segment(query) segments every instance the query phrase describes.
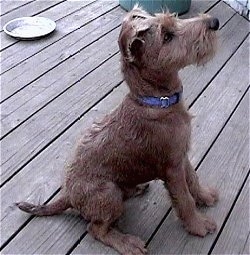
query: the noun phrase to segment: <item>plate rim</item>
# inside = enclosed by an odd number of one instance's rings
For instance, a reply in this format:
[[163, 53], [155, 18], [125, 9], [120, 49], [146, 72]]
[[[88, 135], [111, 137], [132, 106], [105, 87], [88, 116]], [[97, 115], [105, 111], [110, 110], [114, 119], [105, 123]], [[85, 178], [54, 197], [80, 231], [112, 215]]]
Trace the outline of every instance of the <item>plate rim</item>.
[[[56, 22], [49, 18], [40, 16], [24, 16], [26, 17], [21, 17], [13, 19], [7, 22], [3, 27], [4, 32], [8, 35], [15, 38], [24, 39], [33, 39], [42, 37], [47, 35], [53, 32], [56, 28]], [[27, 36], [17, 35], [8, 30], [7, 31], [7, 26], [12, 23], [16, 21], [23, 20], [25, 19], [41, 19], [46, 20], [52, 23], [53, 25], [51, 31], [44, 33], [40, 35], [35, 36], [33, 35]]]

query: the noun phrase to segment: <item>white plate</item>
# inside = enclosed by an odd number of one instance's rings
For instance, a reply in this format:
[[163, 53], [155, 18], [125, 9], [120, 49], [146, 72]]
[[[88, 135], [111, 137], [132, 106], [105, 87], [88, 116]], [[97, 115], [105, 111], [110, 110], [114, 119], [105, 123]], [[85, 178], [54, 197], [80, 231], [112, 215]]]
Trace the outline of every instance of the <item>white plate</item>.
[[56, 27], [56, 23], [53, 21], [47, 18], [41, 17], [21, 17], [23, 18], [18, 18], [10, 21], [6, 24], [5, 25], [3, 29], [9, 35], [16, 38], [23, 39], [35, 39], [49, 34], [54, 31]]

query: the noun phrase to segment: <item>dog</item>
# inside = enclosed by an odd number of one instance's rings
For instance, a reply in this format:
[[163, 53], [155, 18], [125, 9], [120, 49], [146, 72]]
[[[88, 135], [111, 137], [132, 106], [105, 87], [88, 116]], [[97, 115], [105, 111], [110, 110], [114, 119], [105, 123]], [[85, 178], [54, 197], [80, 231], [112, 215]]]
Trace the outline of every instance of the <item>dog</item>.
[[60, 198], [56, 201], [46, 205], [35, 205], [25, 202], [20, 202], [16, 205], [23, 211], [39, 216], [58, 214], [69, 208], [73, 208], [79, 211], [84, 218], [89, 221], [88, 230], [93, 237], [117, 250], [121, 254], [146, 254], [145, 244], [140, 238], [127, 234], [123, 234], [114, 228], [114, 223], [122, 214], [124, 210], [124, 200], [136, 193], [143, 193], [148, 186], [148, 182], [157, 178], [162, 180], [169, 193], [172, 205], [186, 230], [193, 235], [203, 236], [216, 230], [216, 224], [214, 220], [201, 213], [197, 210], [196, 205], [213, 206], [218, 199], [218, 192], [214, 189], [200, 186], [197, 175], [188, 158], [188, 153], [190, 146], [191, 124], [191, 117], [183, 103], [182, 94], [182, 84], [178, 74], [179, 70], [191, 64], [203, 65], [215, 55], [217, 37], [216, 32], [219, 27], [219, 20], [206, 14], [190, 19], [180, 19], [171, 13], [163, 13], [151, 15], [137, 6], [127, 14], [123, 21], [118, 41], [121, 55], [121, 62], [124, 78], [130, 90], [118, 108], [108, 115], [99, 123], [93, 126], [80, 140], [73, 158], [66, 168], [66, 174]]

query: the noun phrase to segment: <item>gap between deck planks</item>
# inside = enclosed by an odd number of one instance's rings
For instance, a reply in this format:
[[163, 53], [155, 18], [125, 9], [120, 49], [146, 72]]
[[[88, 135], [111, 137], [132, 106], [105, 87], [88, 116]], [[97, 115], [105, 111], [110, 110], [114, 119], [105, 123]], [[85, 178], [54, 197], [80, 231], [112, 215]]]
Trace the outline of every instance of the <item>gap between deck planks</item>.
[[[236, 196], [238, 191], [248, 172], [247, 166], [248, 150], [248, 133], [246, 129], [248, 116], [249, 112], [248, 107], [248, 94], [244, 97], [243, 101], [240, 105], [216, 142], [198, 169], [198, 174], [203, 183], [206, 179], [206, 183], [212, 185], [220, 190], [220, 200], [216, 206], [202, 211], [215, 218], [220, 227], [227, 213]], [[216, 234], [206, 236], [205, 238], [201, 238], [190, 235], [182, 228], [180, 223], [174, 216], [172, 212], [166, 219], [150, 242], [148, 248], [150, 254], [207, 254], [209, 249], [213, 243], [213, 241], [216, 237]], [[76, 248], [72, 254], [117, 254], [110, 248], [96, 241], [88, 234]], [[119, 228], [127, 232], [143, 236], [144, 240], [148, 240], [143, 232], [140, 233], [137, 228], [139, 224], [146, 228], [150, 225], [150, 221], [145, 223], [142, 218], [150, 216], [141, 214], [140, 222], [135, 225], [129, 223], [123, 228]], [[133, 217], [139, 201], [134, 204], [134, 210], [128, 216]], [[164, 194], [155, 194], [155, 196], [164, 196]], [[245, 121], [238, 122], [243, 117]], [[238, 128], [235, 132], [235, 125]], [[234, 170], [237, 166], [237, 172]], [[153, 214], [154, 210], [150, 212]], [[242, 138], [244, 142], [242, 144]]]
[[[113, 55], [118, 53], [118, 47], [117, 43], [111, 43], [113, 39], [118, 37], [120, 28], [116, 28], [106, 36], [99, 39], [88, 47], [84, 47], [76, 56], [64, 62], [53, 70], [51, 70], [46, 74], [22, 90], [14, 96], [2, 103], [2, 136], [4, 136], [10, 132], [12, 128], [18, 127], [21, 123], [34, 114], [34, 112], [38, 111], [44, 107], [44, 106], [63, 93], [67, 93], [67, 90], [82, 79], [88, 74], [96, 69], [113, 56]], [[81, 41], [83, 45], [89, 40], [93, 39], [88, 37]], [[66, 55], [70, 54], [70, 49], [69, 48], [69, 53], [62, 53]], [[67, 69], [67, 73], [63, 71]], [[51, 78], [48, 80], [48, 75]], [[66, 84], [63, 87], [62, 84]], [[94, 36], [93, 40], [95, 40]]]
[[[235, 69], [241, 62], [247, 48], [247, 39], [244, 45], [235, 56], [228, 64], [218, 75], [208, 88], [198, 100], [191, 109], [191, 114], [197, 115], [193, 122], [193, 127], [200, 126], [194, 130], [193, 147], [191, 154], [192, 163], [197, 166], [209, 148], [216, 136], [215, 132], [219, 133], [218, 126], [219, 124], [221, 129], [237, 103], [235, 100], [231, 105], [230, 100], [238, 94], [237, 88], [241, 82], [245, 84], [245, 90], [248, 85], [248, 79], [239, 81], [238, 78], [244, 76], [244, 72], [238, 73], [240, 68]], [[200, 179], [210, 184], [215, 182], [218, 175], [215, 167], [209, 167], [208, 164], [224, 164], [230, 164], [223, 167], [226, 177], [229, 172], [234, 176], [234, 165], [235, 161], [241, 167], [236, 175], [238, 179], [234, 181], [239, 186], [244, 179], [247, 172], [247, 159], [248, 149], [247, 137], [248, 133], [245, 129], [248, 123], [248, 100], [248, 96], [245, 96], [244, 103], [242, 118], [245, 120], [239, 125], [240, 129], [237, 133], [239, 136], [233, 139], [238, 139], [238, 144], [243, 140], [242, 145], [243, 149], [238, 151], [243, 154], [238, 156], [237, 145], [235, 158], [231, 155], [228, 159], [228, 154], [235, 151], [227, 144], [225, 147], [221, 145], [217, 147], [216, 154], [219, 158], [207, 160], [209, 153], [206, 157], [206, 164], [203, 170], [199, 170], [199, 174], [202, 178]], [[187, 245], [187, 241], [184, 237], [188, 238], [193, 241], [192, 236], [188, 237], [187, 233], [182, 230], [172, 216], [168, 216], [164, 223], [164, 227], [162, 231], [168, 231], [169, 235], [161, 232], [153, 239], [156, 244], [151, 248], [151, 253], [164, 254], [205, 254], [206, 250], [197, 250], [197, 247], [193, 246], [189, 249], [181, 250], [183, 245]], [[140, 214], [140, 222], [136, 224], [128, 224], [122, 228], [126, 232], [139, 234], [145, 241], [150, 237], [146, 235], [148, 228], [152, 227], [152, 221], [156, 220], [151, 218], [146, 222], [143, 218], [143, 214]], [[80, 248], [73, 252], [74, 254], [81, 253], [87, 254], [91, 251], [94, 255], [102, 250], [102, 254], [109, 254], [111, 250], [98, 243], [92, 246], [93, 241], [88, 235]], [[231, 145], [227, 133], [223, 138]], [[126, 217], [133, 217], [138, 213], [134, 211]], [[233, 77], [228, 75], [232, 73], [234, 69], [238, 74]], [[208, 250], [211, 239], [208, 237], [206, 245]], [[218, 108], [219, 110], [214, 121], [210, 119], [215, 115]], [[227, 87], [229, 83], [227, 79], [230, 79], [230, 83], [235, 87]], [[217, 100], [213, 100], [217, 94], [221, 94]], [[164, 196], [164, 194], [159, 193], [154, 196]], [[146, 229], [140, 231], [142, 224]], [[246, 71], [248, 67], [246, 63], [243, 63], [246, 67], [244, 71]], [[156, 209], [152, 209], [151, 214], [155, 213]], [[215, 215], [218, 220], [216, 208], [215, 207]], [[171, 251], [171, 243], [174, 243], [173, 248]], [[221, 156], [227, 157], [222, 161]], [[236, 143], [232, 142], [232, 147], [234, 147]], [[88, 246], [93, 247], [88, 251]], [[221, 213], [225, 205], [223, 203]], [[174, 234], [170, 236], [172, 229]], [[229, 200], [235, 197], [228, 197]], [[227, 171], [231, 167], [231, 172]], [[166, 213], [168, 208], [164, 209]], [[230, 188], [231, 184], [226, 187]], [[228, 130], [232, 131], [232, 127]], [[217, 150], [221, 150], [220, 154]], [[205, 128], [206, 125], [210, 128]], [[211, 169], [211, 172], [206, 170]], [[224, 214], [227, 212], [224, 209]], [[224, 77], [231, 77], [226, 79]], [[231, 148], [227, 150], [224, 148]], [[224, 195], [227, 197], [228, 193]], [[237, 121], [235, 126], [237, 127]], [[104, 248], [106, 252], [103, 252]]]
[[[138, 218], [138, 221], [133, 224], [129, 224], [131, 220], [130, 216], [127, 220], [127, 223], [124, 227], [125, 231], [133, 232], [137, 233], [140, 232], [139, 234], [144, 237], [146, 234], [148, 239], [154, 230], [155, 226], [159, 223], [160, 220], [164, 215], [167, 210], [166, 205], [166, 201], [161, 201], [164, 197], [165, 191], [158, 187], [152, 195], [157, 200], [152, 200], [142, 202], [140, 209], [135, 212], [132, 212], [133, 217]], [[31, 197], [33, 192], [36, 192], [33, 195], [33, 199], [41, 192], [46, 193], [51, 187], [50, 185], [54, 186], [53, 182], [54, 174], [56, 175], [54, 181], [58, 178], [58, 169], [56, 169], [52, 166], [53, 173], [50, 173], [48, 180], [44, 180], [48, 186], [44, 189], [35, 191], [37, 188], [37, 184], [33, 182], [33, 190], [30, 186], [26, 188], [25, 185], [21, 185], [22, 181], [27, 182], [26, 178], [33, 178], [28, 176], [32, 171], [36, 171], [36, 178], [42, 177], [43, 179], [52, 169], [44, 169], [43, 164], [47, 164], [44, 159], [51, 161], [55, 156], [55, 150], [58, 156], [60, 153], [60, 149], [55, 144], [50, 148], [48, 148], [48, 151], [44, 153], [48, 155], [40, 155], [37, 160], [39, 159], [40, 163], [35, 162], [31, 162], [31, 164], [27, 165], [26, 169], [30, 169], [31, 172], [20, 172], [17, 177], [18, 177], [17, 181], [13, 180], [9, 183], [13, 182], [24, 187], [22, 192], [31, 192]], [[219, 133], [221, 128], [223, 127], [226, 120], [230, 114], [233, 110], [233, 106], [236, 105], [241, 95], [236, 88], [231, 88], [225, 94], [223, 94], [225, 98], [221, 98], [214, 103], [217, 103], [213, 106], [215, 109], [223, 102], [224, 107], [221, 108], [223, 109], [227, 106], [229, 106], [225, 113], [221, 112], [221, 116], [224, 116], [223, 119], [219, 118], [219, 123], [213, 123], [216, 124], [210, 132], [210, 137], [216, 138], [217, 134]], [[32, 238], [29, 234], [33, 233], [34, 229], [30, 222], [18, 236], [17, 234], [17, 242], [14, 241], [9, 244], [6, 249], [12, 244], [16, 247], [17, 243], [25, 243]], [[241, 48], [240, 48], [228, 63], [227, 65], [231, 65], [228, 72], [231, 72], [232, 67], [235, 71], [235, 75], [230, 78], [231, 82], [239, 82], [237, 79], [237, 75], [239, 66], [238, 63], [242, 56], [241, 54], [237, 54]], [[55, 230], [51, 225], [47, 232], [45, 240], [48, 240], [47, 246], [40, 238], [38, 242], [46, 245], [42, 246], [44, 250], [48, 251], [48, 244], [52, 241], [54, 237], [53, 235], [54, 231], [58, 231], [62, 226], [60, 224], [55, 226]], [[211, 95], [217, 95], [218, 93], [217, 88], [218, 90], [221, 86], [221, 90], [227, 86], [227, 81], [226, 81], [218, 86], [217, 85], [216, 79], [210, 84], [209, 88], [205, 92]], [[16, 228], [16, 218], [21, 213], [16, 210], [16, 208], [12, 208], [12, 212], [10, 208], [6, 217], [11, 217], [13, 220], [8, 222], [8, 229], [14, 226]], [[105, 105], [110, 105], [104, 100], [109, 100], [110, 104], [115, 98], [119, 103], [119, 99], [123, 98], [123, 93], [120, 93], [120, 97], [116, 98], [116, 90], [113, 97], [106, 98], [100, 103], [102, 111]], [[194, 121], [193, 126], [198, 125], [195, 123], [200, 123], [201, 120], [206, 121], [214, 111], [210, 111], [207, 116], [201, 112]], [[13, 197], [17, 198], [23, 195], [13, 190], [17, 188], [15, 184], [9, 185], [9, 190], [5, 190], [3, 187], [3, 192], [7, 194], [14, 191]], [[201, 160], [203, 156], [201, 154], [205, 154], [211, 142], [204, 144], [203, 145], [202, 151], [195, 151], [195, 155], [196, 153]], [[196, 144], [194, 141], [195, 148], [200, 141], [199, 137], [201, 137], [203, 132], [203, 128], [201, 126], [196, 132], [197, 140]], [[84, 222], [77, 219], [78, 224], [76, 226], [76, 231], [84, 227]], [[33, 168], [38, 165], [42, 169], [46, 170], [42, 173], [39, 172], [39, 169], [35, 169]], [[47, 218], [43, 220], [45, 221], [41, 220], [40, 228], [41, 227], [45, 226]], [[55, 252], [54, 248], [57, 247], [59, 250], [58, 242], [60, 243], [62, 241], [58, 241], [51, 249]], [[224, 71], [223, 77], [227, 75], [227, 70], [226, 72], [227, 66], [225, 66], [222, 71]], [[60, 141], [62, 138], [62, 136], [58, 142], [58, 146], [59, 145], [64, 147], [63, 143]], [[68, 240], [71, 245], [73, 241], [69, 235]], [[148, 220], [149, 219], [151, 224], [146, 224], [145, 220]], [[87, 122], [85, 118], [81, 121], [84, 123]], [[78, 239], [80, 235], [81, 237], [82, 232], [78, 233]], [[70, 134], [74, 137], [76, 135], [73, 133]], [[40, 183], [40, 187], [45, 186]], [[154, 211], [154, 216], [150, 215]], [[198, 100], [193, 107], [200, 101]], [[65, 228], [71, 227], [71, 226], [65, 226]], [[201, 101], [205, 100], [201, 97]], [[143, 229], [146, 225], [147, 229]], [[76, 127], [79, 127], [79, 122]], [[154, 204], [155, 201], [159, 204]], [[31, 221], [36, 222], [36, 219]], [[147, 216], [145, 219], [143, 215]], [[213, 93], [210, 93], [212, 89]], [[231, 95], [234, 95], [232, 99]], [[73, 139], [67, 139], [71, 141]], [[64, 231], [64, 235], [68, 235], [65, 233]], [[245, 43], [246, 46], [247, 39]], [[213, 87], [210, 89], [211, 85]], [[201, 107], [203, 104], [201, 102]], [[57, 161], [53, 163], [58, 163]], [[74, 221], [74, 226], [76, 223]], [[217, 77], [219, 77], [219, 73]], [[87, 121], [88, 119], [86, 115]], [[200, 115], [200, 119], [198, 119]], [[11, 248], [15, 249], [14, 247]], [[244, 72], [244, 70], [241, 71]], [[244, 83], [244, 81], [241, 82]], [[95, 109], [92, 110], [95, 111]], [[59, 150], [59, 152], [56, 151]], [[5, 195], [2, 196], [5, 197]], [[41, 252], [41, 250], [38, 251]]]
[[[249, 222], [249, 184], [250, 180], [249, 175], [242, 190], [240, 194], [238, 199], [230, 215], [228, 220], [225, 225], [223, 230], [217, 241], [215, 246], [210, 254], [222, 254], [222, 250], [224, 254], [249, 254], [250, 245], [249, 240], [250, 233]], [[248, 104], [249, 107], [249, 101]]]
[[[70, 47], [71, 40], [74, 41], [78, 41], [77, 45], [73, 45], [73, 47], [70, 52], [71, 57], [80, 50], [84, 46], [78, 47], [81, 41], [77, 39], [79, 33], [84, 33], [87, 28], [89, 24], [87, 25], [78, 30], [66, 37], [52, 45], [49, 49], [42, 50], [29, 61], [23, 62], [15, 68], [10, 69], [9, 72], [3, 74], [2, 78], [4, 84], [9, 84], [10, 81], [14, 86], [5, 86], [2, 92], [2, 101], [4, 100], [29, 83], [37, 77], [41, 75], [45, 72], [57, 65], [67, 58], [66, 56], [62, 57], [60, 53], [63, 52], [63, 46], [64, 44], [69, 47]], [[201, 2], [196, 8], [192, 8], [188, 14], [189, 15], [195, 14], [201, 11], [201, 5], [203, 9], [206, 5], [208, 7], [212, 4], [208, 1], [204, 2]], [[226, 15], [220, 15], [220, 22], [222, 27], [228, 12], [234, 13], [231, 8], [229, 8], [222, 2], [217, 5], [224, 5], [224, 11]], [[113, 13], [121, 19], [123, 18], [125, 12], [121, 8], [117, 8]], [[37, 64], [42, 65], [38, 62], [42, 62], [43, 66], [42, 68], [40, 65], [38, 70], [35, 69], [34, 72], [27, 74], [30, 68]], [[48, 15], [48, 11], [42, 14], [55, 19], [55, 14], [59, 15], [58, 14], [58, 9], [57, 11], [54, 10], [53, 14]], [[51, 49], [51, 47], [56, 48], [54, 52], [53, 56], [47, 56], [47, 52]], [[55, 65], [51, 67], [51, 58], [55, 60]], [[108, 19], [111, 13], [109, 13], [103, 17], [106, 19]], [[62, 50], [58, 55], [58, 50], [61, 46]], [[104, 23], [106, 22], [102, 21], [102, 31]], [[73, 35], [77, 37], [73, 40], [72, 39]], [[62, 5], [60, 5], [60, 10], [62, 9]], [[115, 21], [118, 17], [114, 17]], [[117, 22], [117, 26], [121, 23]], [[57, 46], [57, 44], [60, 44], [60, 47]], [[42, 54], [42, 60], [40, 58]], [[49, 59], [45, 59], [46, 56]], [[95, 22], [98, 22], [96, 19]], [[90, 24], [94, 23], [93, 21]], [[79, 49], [76, 48], [79, 47]], [[42, 69], [45, 68], [45, 70]]]
[[[20, 91], [24, 88], [30, 90], [26, 92], [22, 91], [21, 93], [26, 93], [31, 98], [33, 97], [32, 90], [32, 85], [37, 82], [38, 79], [48, 72], [62, 64], [66, 60], [73, 57], [78, 58], [81, 56], [83, 50], [87, 47], [103, 38], [102, 37], [120, 25], [124, 12], [118, 7], [106, 14], [99, 17], [72, 33], [51, 45], [51, 46], [41, 51], [32, 57], [27, 61], [21, 63], [2, 75], [3, 86], [2, 87], [2, 94], [1, 101], [6, 100], [6, 98], [11, 97], [18, 92], [19, 92], [16, 96], [20, 97]], [[102, 25], [101, 29], [96, 29], [100, 23]], [[32, 67], [40, 65], [31, 72]], [[6, 102], [8, 106], [10, 101], [15, 99], [11, 99]], [[51, 74], [52, 78], [54, 78], [53, 73]], [[98, 44], [94, 47], [98, 48]], [[12, 86], [8, 86], [8, 84], [12, 84]]]
[[[39, 109], [54, 97], [60, 94], [63, 88], [60, 85], [60, 79], [56, 76], [60, 76], [60, 70], [64, 68], [67, 64], [73, 66], [78, 60], [77, 58], [84, 58], [84, 55], [88, 49], [85, 49], [84, 43], [90, 39], [84, 37], [83, 41], [79, 39], [77, 44], [73, 44], [72, 49], [68, 48], [62, 57], [61, 50], [62, 46], [58, 52], [59, 47], [55, 44], [45, 51], [43, 51], [31, 59], [32, 60], [35, 58], [35, 61], [30, 61], [20, 65], [18, 67], [12, 69], [3, 75], [3, 83], [7, 84], [11, 83], [13, 86], [4, 86], [2, 90], [2, 95], [10, 94], [19, 87], [26, 86], [21, 84], [29, 83], [29, 79], [34, 79], [36, 73], [29, 75], [29, 72], [31, 65], [37, 65], [40, 59], [42, 63], [39, 67], [39, 73], [44, 69], [48, 69], [48, 63], [55, 63], [56, 69], [49, 74], [53, 77], [48, 84], [46, 81], [47, 76], [43, 76], [37, 80], [30, 86], [26, 87], [17, 94], [3, 103], [2, 122], [2, 135], [5, 135], [27, 118], [32, 115], [32, 113]], [[115, 10], [104, 16], [106, 20], [113, 17], [114, 14], [117, 20], [110, 29], [114, 29], [114, 27], [118, 26], [121, 18], [118, 16], [122, 14], [119, 10]], [[72, 61], [72, 56], [74, 56], [74, 52], [81, 43], [84, 47], [84, 50], [78, 50], [79, 54], [75, 55], [75, 57]], [[80, 72], [76, 74], [72, 79], [68, 74], [72, 81], [69, 80], [69, 84], [74, 82], [73, 78], [77, 80], [81, 70], [80, 65], [78, 68]], [[110, 40], [115, 49], [114, 53], [118, 51], [117, 43], [116, 40]], [[71, 63], [59, 62], [62, 59], [66, 59], [68, 55], [71, 57]], [[101, 40], [105, 40], [106, 37], [100, 39], [95, 45], [89, 46], [99, 48], [98, 42]], [[53, 56], [48, 58], [50, 48], [53, 49]], [[65, 40], [65, 46], [71, 40]], [[105, 27], [103, 24], [102, 29], [105, 33]], [[117, 38], [119, 31], [118, 31], [114, 38]], [[75, 73], [77, 69], [71, 68]], [[51, 91], [52, 95], [48, 94], [48, 91]], [[92, 42], [97, 39], [91, 38]], [[55, 89], [56, 85], [53, 83], [56, 83], [58, 89]], [[58, 66], [58, 62], [62, 65], [63, 66]], [[88, 24], [84, 30], [88, 29]], [[80, 30], [77, 34], [82, 34]], [[67, 79], [63, 81], [67, 84]], [[51, 83], [53, 86], [49, 87]], [[45, 91], [45, 96], [43, 92], [43, 91]], [[22, 70], [24, 70], [22, 74]], [[109, 28], [109, 21], [108, 26]]]
[[28, 4], [20, 6], [19, 8], [8, 13], [3, 16], [1, 16], [1, 27], [0, 32], [3, 32], [3, 26], [9, 21], [13, 19], [19, 18], [22, 16], [32, 16], [40, 14], [42, 12], [59, 4], [66, 0], [48, 1], [49, 2], [42, 0], [36, 0], [35, 2], [31, 2]]
[[[47, 47], [60, 40], [64, 37], [82, 27], [93, 20], [109, 11], [114, 8], [118, 6], [117, 0], [108, 1], [99, 1], [92, 0], [88, 1], [82, 1], [84, 2], [77, 1], [73, 4], [69, 1], [64, 3], [70, 5], [72, 9], [76, 8], [77, 11], [70, 10], [71, 14], [62, 18], [57, 21], [57, 28], [55, 32], [49, 36], [41, 39], [38, 41], [20, 41], [16, 44], [9, 47], [2, 52], [1, 62], [2, 66], [2, 73], [3, 73], [23, 62]], [[47, 13], [43, 13], [46, 17], [50, 17], [50, 15], [53, 20], [54, 15], [48, 13], [52, 12], [52, 13], [56, 12], [55, 8], [50, 8]], [[62, 15], [64, 9], [67, 14], [67, 9], [65, 5], [64, 7], [60, 12]], [[62, 5], [58, 5], [58, 7], [62, 8]]]
[[[60, 5], [54, 5], [52, 8], [46, 9], [37, 15], [38, 16], [43, 16], [49, 18], [53, 20], [58, 24], [59, 20], [63, 19], [68, 16], [69, 16], [97, 0], [86, 0], [83, 2], [76, 2], [73, 4], [68, 1], [61, 2]], [[8, 50], [6, 49], [15, 44], [24, 43], [21, 41], [16, 39], [8, 36], [3, 32], [0, 33], [1, 41], [1, 51]], [[20, 17], [25, 15], [23, 14], [21, 10], [18, 14]], [[28, 42], [23, 42], [28, 45], [31, 44]], [[32, 16], [30, 12], [29, 16]], [[45, 40], [49, 38], [47, 36]], [[58, 30], [58, 25], [57, 28]], [[34, 45], [34, 40], [33, 43]]]
[[[214, 218], [220, 228], [228, 213], [249, 171], [248, 166], [248, 148], [249, 144], [248, 139], [248, 128], [247, 130], [249, 111], [249, 93], [246, 94], [241, 103], [210, 151], [208, 153], [199, 168], [198, 172], [200, 179], [204, 184], [204, 181], [217, 188], [220, 192], [220, 199], [216, 206], [205, 210], [206, 214]], [[182, 231], [180, 225], [175, 221], [172, 212], [165, 220], [149, 245], [149, 251], [159, 254], [208, 254], [210, 248], [216, 238], [216, 234], [207, 236], [206, 238], [193, 237]], [[220, 252], [225, 254], [223, 249]]]
[[[57, 66], [61, 64], [68, 58], [72, 58], [74, 55], [77, 59], [81, 56], [79, 52], [87, 46], [108, 32], [119, 26], [124, 14], [121, 8], [116, 8], [107, 14], [97, 19], [80, 29], [59, 41], [55, 43], [50, 47], [40, 52], [28, 61], [24, 62], [12, 69], [2, 75], [3, 86], [2, 91], [2, 101], [7, 100], [5, 99], [14, 95], [14, 98], [8, 100], [3, 106], [5, 111], [4, 115], [8, 115], [15, 110], [19, 108], [19, 104], [23, 105], [26, 101], [22, 99], [22, 94], [26, 94], [26, 97], [31, 98], [37, 94], [37, 89], [32, 93], [33, 86], [28, 86], [38, 79], [43, 84], [46, 82], [38, 78], [55, 67], [61, 68]], [[220, 19], [221, 27], [226, 22], [230, 14], [233, 15], [234, 13], [231, 8], [227, 7], [223, 2], [218, 4], [224, 9], [224, 15], [221, 15]], [[100, 22], [102, 25], [102, 29], [96, 30], [99, 32], [94, 33], [93, 37], [87, 37], [93, 30], [93, 28]], [[39, 68], [35, 69], [31, 74], [29, 69], [39, 64]], [[117, 40], [114, 40], [110, 42], [117, 45]], [[8, 110], [8, 106], [16, 108]], [[26, 91], [19, 92], [24, 87]], [[16, 97], [20, 100], [20, 104], [15, 98]], [[213, 15], [213, 9], [209, 14]], [[53, 55], [51, 55], [50, 51], [53, 51]], [[6, 85], [8, 84], [13, 84], [10, 86]], [[44, 87], [44, 84], [39, 86]], [[38, 85], [34, 86], [38, 88]], [[15, 95], [18, 91], [19, 93]], [[18, 125], [21, 120], [19, 120]], [[98, 36], [100, 32], [100, 36]]]
[[0, 0], [1, 8], [1, 13], [0, 17], [6, 15], [6, 14], [19, 8], [24, 5], [30, 4], [32, 2], [36, 0], [27, 0], [23, 1], [17, 0], [19, 1], [13, 0], [12, 1], [6, 0], [2, 0], [1, 2]]
[[[37, 136], [40, 132], [34, 119], [29, 120], [16, 130], [13, 131], [10, 135], [3, 139], [2, 143], [6, 149], [6, 153], [4, 153], [3, 163], [2, 167], [4, 170], [5, 177], [3, 179], [7, 180], [18, 166], [24, 162], [33, 155], [37, 151], [41, 148], [41, 143], [36, 148], [33, 144], [37, 144], [36, 140], [29, 141], [32, 136], [31, 130], [35, 129], [35, 132], [33, 136]], [[223, 49], [220, 51], [214, 60], [208, 64], [206, 68], [200, 70], [200, 74], [191, 68], [193, 74], [197, 73], [197, 75], [192, 75], [194, 81], [186, 85], [191, 87], [186, 90], [193, 93], [190, 100], [200, 93], [203, 89], [200, 83], [204, 84], [210, 81], [216, 73], [218, 68], [220, 68], [237, 47], [241, 40], [245, 37], [246, 31], [237, 27], [241, 25], [245, 26], [248, 24], [239, 22], [239, 16], [234, 16], [222, 30], [223, 40], [229, 43], [224, 45], [227, 50]], [[39, 120], [43, 123], [40, 128], [45, 129], [45, 120], [43, 116], [46, 115], [45, 118], [50, 116], [44, 112], [48, 111], [50, 113], [52, 120], [58, 122], [53, 115], [53, 111], [60, 102], [58, 98], [35, 115], [35, 119]], [[75, 83], [78, 85], [71, 88], [76, 92], [69, 92], [77, 95], [74, 100], [79, 100], [79, 93], [82, 94], [81, 87], [84, 83], [84, 87], [88, 86], [92, 89], [93, 87], [92, 83], [88, 84], [88, 76], [79, 83]], [[114, 72], [120, 72], [116, 71], [118, 60], [112, 58], [111, 60], [104, 64], [106, 69], [114, 68]], [[20, 137], [20, 138], [15, 151], [11, 148], [8, 147], [15, 143], [15, 137]], [[238, 37], [233, 38], [237, 41], [227, 39], [236, 30], [238, 30]], [[79, 116], [88, 105], [83, 105], [76, 110]], [[84, 96], [92, 97], [92, 90], [88, 90], [86, 90]], [[122, 80], [119, 74], [116, 81], [112, 81], [114, 86]], [[94, 77], [103, 70], [102, 66], [95, 71]], [[46, 132], [48, 136], [49, 127], [51, 128], [52, 122], [48, 121], [47, 122], [49, 126], [47, 131]], [[65, 99], [68, 104], [68, 95], [62, 95]], [[188, 68], [185, 74], [188, 78], [190, 71]], [[20, 150], [22, 144], [26, 144], [24, 148]], [[235, 21], [240, 23], [235, 26], [234, 25]], [[58, 130], [50, 131], [58, 133]], [[30, 150], [33, 149], [31, 156], [30, 154]], [[186, 84], [184, 76], [184, 86]], [[72, 110], [68, 113], [72, 115]], [[65, 115], [66, 108], [64, 108], [64, 113]], [[202, 74], [208, 71], [208, 74]], [[108, 86], [109, 90], [113, 88]], [[103, 88], [102, 87], [98, 94], [100, 94], [100, 92]], [[67, 105], [68, 109], [70, 109], [69, 105]], [[22, 138], [24, 142], [20, 142]], [[27, 150], [23, 150], [26, 146]], [[29, 154], [25, 156], [25, 152]], [[58, 124], [55, 125], [58, 129]], [[15, 154], [14, 158], [11, 156]], [[76, 75], [77, 78], [80, 75]], [[109, 78], [114, 79], [115, 77]], [[104, 94], [108, 92], [107, 90]]]

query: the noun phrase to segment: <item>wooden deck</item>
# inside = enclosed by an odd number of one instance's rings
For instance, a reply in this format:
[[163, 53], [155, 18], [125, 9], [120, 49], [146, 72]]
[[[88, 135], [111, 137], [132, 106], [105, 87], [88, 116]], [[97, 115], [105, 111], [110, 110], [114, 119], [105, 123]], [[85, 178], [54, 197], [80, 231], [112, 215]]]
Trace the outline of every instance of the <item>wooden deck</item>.
[[[125, 11], [120, 8], [117, 1], [98, 0], [71, 1], [59, 0], [55, 1], [33, 0], [14, 1], [2, 0], [1, 6], [1, 135], [1, 254], [116, 254], [113, 250], [92, 239], [86, 232], [86, 222], [76, 213], [67, 213], [58, 216], [39, 218], [30, 216], [17, 209], [12, 203], [24, 200], [36, 203], [45, 203], [57, 197], [63, 173], [63, 166], [70, 153], [79, 134], [89, 127], [95, 119], [101, 118], [117, 106], [128, 90], [123, 81], [120, 71], [117, 38]], [[215, 207], [203, 210], [215, 219], [218, 225], [218, 232], [203, 238], [194, 237], [186, 233], [174, 216], [166, 193], [161, 182], [152, 182], [149, 192], [142, 197], [132, 199], [126, 203], [127, 211], [119, 222], [119, 226], [123, 231], [138, 235], [145, 240], [150, 254], [249, 254], [249, 75], [249, 22], [222, 1], [199, 1], [193, 0], [191, 11], [184, 16], [191, 16], [201, 12], [207, 12], [219, 18], [221, 25], [219, 33], [220, 45], [216, 57], [204, 67], [189, 67], [181, 71], [185, 100], [195, 118], [192, 123], [193, 127], [192, 149], [190, 156], [202, 183], [214, 185], [220, 192], [220, 200]], [[4, 34], [2, 27], [4, 23], [16, 17], [37, 15], [48, 17], [56, 21], [58, 30], [50, 36], [36, 41], [17, 41]]]

